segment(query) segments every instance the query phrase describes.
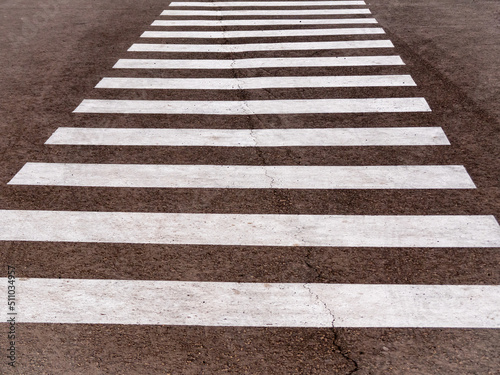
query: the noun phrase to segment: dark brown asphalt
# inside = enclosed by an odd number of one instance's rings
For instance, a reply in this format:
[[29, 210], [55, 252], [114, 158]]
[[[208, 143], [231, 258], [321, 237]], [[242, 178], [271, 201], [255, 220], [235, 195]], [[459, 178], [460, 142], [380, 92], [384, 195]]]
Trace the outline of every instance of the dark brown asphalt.
[[[373, 0], [366, 3], [397, 48], [370, 50], [374, 54], [399, 54], [407, 66], [386, 68], [310, 68], [307, 74], [411, 74], [418, 88], [403, 88], [260, 90], [237, 92], [170, 91], [98, 90], [93, 87], [104, 76], [198, 77], [302, 75], [303, 69], [242, 70], [237, 72], [203, 71], [176, 72], [158, 71], [147, 73], [111, 69], [119, 58], [144, 57], [139, 53], [126, 53], [132, 43], [142, 42], [139, 37], [169, 4], [163, 1], [45, 0], [35, 4], [28, 0], [7, 0], [0, 4], [0, 209], [26, 209], [165, 212], [329, 214], [493, 214], [500, 219], [499, 142], [500, 116], [500, 55], [499, 2], [495, 0]], [[417, 329], [299, 329], [19, 324], [18, 329], [18, 367], [13, 371], [0, 360], [0, 374], [380, 374], [500, 374], [500, 330]], [[313, 248], [236, 247], [4, 242], [0, 244], [1, 269], [14, 264], [19, 277], [41, 277], [207, 281], [447, 284], [500, 284], [499, 249]], [[404, 191], [322, 190], [133, 189], [11, 186], [5, 185], [27, 161], [112, 163], [326, 165], [464, 164], [478, 188], [474, 190], [410, 190]], [[304, 147], [257, 149], [194, 147], [116, 147], [44, 146], [46, 139], [60, 126], [103, 127], [166, 127], [269, 128], [393, 126], [441, 126], [452, 146], [414, 147]], [[261, 116], [95, 115], [71, 113], [83, 99], [95, 98], [220, 100], [385, 96], [424, 96], [434, 112], [427, 114]], [[377, 39], [371, 36], [359, 38], [339, 37], [279, 38], [279, 42], [300, 40]], [[368, 51], [314, 51], [314, 56], [360, 55]], [[196, 58], [231, 58], [226, 54], [190, 54]], [[242, 53], [238, 57], [272, 57], [278, 53]], [[164, 58], [166, 54], [148, 54], [147, 58]], [[186, 54], [169, 54], [168, 58], [186, 58]], [[2, 354], [7, 340], [1, 335]], [[261, 42], [254, 38], [236, 41]], [[196, 41], [181, 40], [172, 42], [192, 43]], [[290, 56], [306, 56], [293, 51]]]

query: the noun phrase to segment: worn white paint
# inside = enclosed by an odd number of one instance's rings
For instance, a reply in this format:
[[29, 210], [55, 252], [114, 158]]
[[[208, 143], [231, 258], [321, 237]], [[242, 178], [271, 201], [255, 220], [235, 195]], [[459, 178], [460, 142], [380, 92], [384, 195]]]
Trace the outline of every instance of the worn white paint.
[[151, 26], [181, 26], [204, 27], [238, 26], [254, 26], [277, 25], [322, 25], [345, 24], [375, 24], [378, 22], [373, 18], [333, 18], [327, 19], [321, 18], [319, 19], [256, 19], [206, 20], [155, 20]]
[[[206, 326], [287, 327], [342, 327], [379, 328], [383, 327], [402, 328], [500, 328], [500, 285], [431, 285], [263, 283], [121, 280], [59, 279], [21, 278], [16, 281], [17, 322], [22, 323], [96, 324], [132, 324]], [[0, 278], [0, 293], [7, 295], [7, 278]], [[0, 304], [0, 312], [6, 318], [8, 305]]]
[[53, 211], [0, 210], [0, 241], [32, 241], [120, 243], [185, 244], [247, 246], [318, 246], [341, 247], [470, 247], [479, 248], [500, 246], [500, 227], [493, 216], [443, 215], [372, 216], [328, 215], [225, 214], [156, 213], [118, 212]]
[[132, 45], [128, 50], [130, 52], [193, 52], [216, 53], [238, 53], [260, 51], [275, 51], [298, 50], [320, 50], [343, 49], [381, 48], [393, 48], [394, 46], [390, 40], [359, 40], [357, 41], [341, 41], [319, 42], [302, 42], [280, 43], [265, 43], [243, 44], [151, 44], [145, 44], [137, 43]]
[[238, 1], [234, 2], [230, 1], [216, 1], [210, 2], [206, 1], [182, 2], [171, 2], [169, 7], [181, 7], [185, 6], [190, 7], [281, 7], [304, 6], [340, 6], [361, 5], [365, 5], [364, 0], [336, 0], [334, 1]]
[[77, 113], [113, 113], [136, 114], [185, 114], [240, 115], [267, 114], [297, 114], [320, 113], [358, 113], [427, 112], [431, 110], [424, 98], [411, 98], [378, 98], [356, 99], [313, 99], [291, 100], [264, 100], [242, 101], [175, 101], [153, 100], [112, 100], [86, 99], [73, 111]]
[[161, 16], [210, 16], [215, 17], [238, 16], [269, 16], [273, 15], [282, 16], [293, 15], [297, 16], [314, 15], [337, 15], [360, 14], [371, 14], [370, 10], [361, 8], [343, 9], [330, 9], [326, 8], [324, 9], [316, 9], [286, 10], [226, 10], [222, 11], [216, 10], [173, 10], [169, 9], [165, 10], [161, 13]]
[[10, 185], [38, 185], [116, 187], [200, 188], [223, 188], [256, 189], [274, 188], [285, 189], [470, 189], [476, 187], [463, 166], [294, 166], [205, 165], [164, 165], [142, 164], [93, 164], [71, 163], [26, 163], [23, 167], [10, 181]]
[[96, 88], [115, 89], [174, 89], [213, 90], [242, 90], [276, 88], [319, 88], [342, 87], [379, 87], [402, 86], [417, 86], [410, 75], [367, 75], [359, 76], [352, 75], [348, 76], [299, 76], [283, 77], [279, 76], [267, 77], [216, 78], [144, 78], [122, 77], [104, 77], [96, 86]]
[[121, 59], [112, 67], [116, 69], [244, 69], [302, 67], [330, 67], [353, 66], [382, 66], [405, 65], [400, 56], [347, 56], [345, 57], [322, 57], [300, 58], [256, 58], [231, 60], [227, 59], [189, 59], [185, 60], [177, 59]]
[[108, 145], [143, 146], [206, 146], [229, 147], [273, 147], [296, 146], [394, 146], [427, 145], [446, 145], [450, 144], [441, 127], [375, 128], [334, 128], [302, 129], [191, 129], [180, 128], [176, 129], [142, 128], [77, 128], [61, 127], [56, 130], [46, 142], [46, 144], [73, 145]]
[[344, 28], [322, 29], [293, 29], [287, 30], [283, 29], [277, 30], [256, 30], [234, 31], [146, 31], [140, 36], [143, 38], [162, 38], [166, 39], [199, 38], [217, 38], [221, 39], [234, 38], [258, 38], [267, 37], [316, 36], [356, 35], [363, 35], [384, 34], [383, 28], [370, 27], [368, 28]]

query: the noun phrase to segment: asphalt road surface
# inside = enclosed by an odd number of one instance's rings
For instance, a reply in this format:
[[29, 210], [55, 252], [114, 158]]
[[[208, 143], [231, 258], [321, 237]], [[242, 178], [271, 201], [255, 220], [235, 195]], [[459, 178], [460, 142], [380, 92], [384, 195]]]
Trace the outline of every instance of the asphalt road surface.
[[500, 374], [499, 176], [500, 76], [500, 3], [496, 0], [415, 0], [243, 2], [170, 3], [161, 1], [4, 0], [0, 5], [0, 239], [2, 319], [0, 374]]

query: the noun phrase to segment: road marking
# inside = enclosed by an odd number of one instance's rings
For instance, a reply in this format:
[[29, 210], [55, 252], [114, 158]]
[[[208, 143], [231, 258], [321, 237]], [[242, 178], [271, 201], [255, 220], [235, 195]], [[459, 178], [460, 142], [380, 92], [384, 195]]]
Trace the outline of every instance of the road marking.
[[253, 130], [245, 129], [149, 129], [145, 128], [127, 129], [103, 128], [75, 128], [61, 127], [56, 130], [46, 142], [46, 144], [71, 145], [117, 145], [140, 146], [207, 146], [230, 147], [274, 147], [297, 146], [389, 146], [446, 145], [450, 144], [441, 127], [387, 128], [337, 128], [315, 129], [257, 129]]
[[370, 9], [317, 9], [309, 10], [311, 9], [291, 10], [230, 10], [226, 11], [210, 10], [173, 10], [169, 9], [162, 12], [160, 16], [211, 16], [215, 17], [236, 16], [253, 16], [257, 15], [262, 16], [279, 15], [277, 16], [295, 15], [299, 16], [310, 15], [337, 15], [360, 14], [371, 14]]
[[317, 88], [340, 87], [379, 87], [402, 86], [417, 86], [410, 75], [367, 75], [363, 76], [322, 76], [260, 77], [226, 78], [151, 78], [105, 77], [94, 87], [108, 89], [182, 89], [205, 90], [243, 90], [273, 88]]
[[48, 211], [13, 210], [0, 210], [0, 241], [45, 241], [62, 242], [172, 244], [252, 246], [384, 247], [434, 247], [438, 248], [457, 247], [483, 248], [500, 246], [500, 227], [493, 215], [483, 216], [453, 215], [387, 216], [311, 215], [233, 214], [152, 213], [122, 212]]
[[380, 66], [405, 65], [400, 56], [349, 56], [347, 57], [322, 57], [300, 58], [256, 58], [229, 60], [213, 59], [209, 60], [193, 59], [187, 60], [165, 59], [121, 59], [112, 67], [116, 69], [247, 69], [264, 68], [287, 67], [326, 67], [349, 66]]
[[390, 40], [364, 40], [360, 41], [344, 41], [322, 42], [303, 42], [281, 43], [266, 43], [244, 44], [148, 44], [135, 43], [127, 51], [134, 52], [187, 52], [234, 53], [258, 51], [274, 51], [297, 50], [318, 50], [372, 48], [393, 48], [394, 46]]
[[175, 101], [153, 100], [110, 100], [86, 99], [73, 111], [77, 113], [112, 113], [135, 114], [185, 114], [230, 115], [277, 114], [341, 113], [383, 113], [406, 112], [427, 112], [432, 111], [424, 98], [374, 98], [352, 99], [314, 99], [292, 100], [264, 100], [242, 101]]
[[[209, 326], [285, 327], [337, 327], [379, 328], [383, 327], [404, 328], [500, 328], [500, 285], [440, 285], [342, 284], [201, 282], [186, 281], [61, 279], [22, 278], [17, 280], [19, 323], [172, 325]], [[0, 278], [0, 291], [6, 295], [8, 282], [6, 278]], [[6, 317], [8, 305], [2, 304], [0, 310]]]
[[[20, 278], [18, 282], [20, 323], [187, 325], [192, 326], [295, 327], [500, 328], [500, 285], [395, 285], [201, 282], [173, 281], [48, 279]], [[500, 227], [494, 216], [446, 215], [300, 215], [163, 213], [0, 210], [0, 240], [106, 243], [221, 245], [232, 246], [272, 246], [456, 248], [494, 248], [500, 246]], [[27, 163], [8, 184], [15, 185], [98, 186], [112, 187], [334, 189], [464, 189], [476, 187], [463, 166], [266, 166], [37, 163]], [[59, 128], [46, 144], [199, 145], [242, 147], [449, 144], [441, 128], [273, 129], [93, 129]], [[240, 114], [406, 112], [429, 112], [430, 108], [424, 98], [365, 98], [361, 99], [342, 99], [217, 101], [84, 100], [74, 113]], [[409, 75], [379, 76], [285, 77], [258, 77], [234, 79], [103, 78], [96, 88], [161, 89], [248, 89], [282, 87], [330, 87], [415, 86]], [[217, 60], [120, 60], [114, 68], [167, 69], [229, 69], [263, 67], [405, 65], [398, 56], [361, 57]], [[391, 41], [375, 41], [217, 45], [184, 45], [134, 44], [128, 51], [165, 52], [230, 52], [357, 48], [392, 48]], [[220, 32], [146, 31], [143, 38], [222, 38], [333, 35], [384, 34], [381, 28], [229, 31]], [[197, 26], [234, 25], [376, 23], [375, 19], [298, 20], [273, 20], [155, 21], [154, 26], [191, 25]], [[320, 9], [316, 10], [164, 11], [161, 15], [225, 15], [370, 14], [368, 9]], [[175, 2], [170, 5], [209, 7], [240, 6], [364, 5], [363, 1], [304, 1], [246, 2]], [[0, 292], [7, 293], [7, 278], [1, 278]], [[4, 304], [0, 311], [7, 314]]]
[[258, 166], [236, 165], [163, 165], [141, 164], [92, 164], [70, 163], [26, 163], [23, 167], [10, 181], [10, 185], [92, 186], [97, 187], [215, 188], [260, 189], [435, 189], [469, 189], [476, 188], [469, 175], [463, 166], [443, 165], [409, 166], [405, 165], [391, 166]]
[[301, 29], [279, 30], [256, 30], [234, 31], [144, 31], [140, 38], [203, 38], [216, 38], [220, 39], [233, 38], [250, 38], [273, 37], [308, 36], [323, 36], [346, 35], [364, 35], [385, 34], [383, 28], [369, 27], [371, 28], [345, 28], [323, 29]]
[[329, 19], [257, 19], [221, 20], [155, 20], [150, 26], [189, 26], [198, 27], [213, 26], [217, 27], [226, 26], [252, 26], [275, 25], [319, 25], [342, 24], [378, 24], [375, 18], [333, 18]]
[[181, 7], [185, 6], [190, 7], [281, 7], [304, 6], [338, 6], [361, 5], [367, 5], [363, 0], [337, 0], [335, 1], [259, 1], [240, 1], [234, 2], [228, 1], [204, 2], [171, 2], [169, 6], [172, 7]]

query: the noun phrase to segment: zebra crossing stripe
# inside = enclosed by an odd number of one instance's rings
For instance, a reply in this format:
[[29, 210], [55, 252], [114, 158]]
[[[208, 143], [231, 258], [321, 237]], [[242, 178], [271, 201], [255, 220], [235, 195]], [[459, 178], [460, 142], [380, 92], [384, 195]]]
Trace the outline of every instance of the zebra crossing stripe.
[[205, 2], [206, 1], [198, 2], [199, 1], [191, 2], [171, 2], [170, 7], [185, 7], [183, 6], [192, 7], [274, 7], [311, 6], [338, 6], [361, 5], [367, 5], [363, 0], [336, 0], [334, 1], [239, 1], [235, 2], [227, 1]]
[[275, 15], [279, 16], [294, 15], [298, 16], [311, 15], [338, 15], [361, 14], [371, 14], [370, 9], [317, 9], [309, 10], [311, 9], [291, 10], [229, 10], [225, 11], [211, 10], [173, 10], [169, 9], [162, 12], [160, 16], [211, 16], [215, 17], [236, 16], [266, 16]]
[[363, 40], [359, 41], [343, 41], [321, 42], [302, 42], [280, 43], [265, 43], [243, 44], [155, 44], [149, 43], [145, 44], [139, 43], [134, 43], [127, 51], [134, 52], [192, 52], [215, 53], [239, 53], [244, 52], [267, 51], [305, 50], [321, 50], [371, 48], [393, 48], [394, 46], [390, 40]]
[[158, 78], [104, 77], [96, 86], [96, 88], [115, 89], [182, 89], [205, 90], [243, 90], [273, 88], [317, 88], [340, 87], [379, 87], [402, 86], [417, 86], [410, 75], [366, 75], [364, 76], [320, 76], [264, 77], [222, 78]]
[[121, 59], [112, 67], [116, 69], [245, 69], [287, 67], [326, 67], [349, 66], [382, 66], [405, 65], [400, 56], [348, 56], [344, 57], [322, 57], [300, 58], [256, 58], [229, 60], [215, 59], [206, 60], [198, 59], [181, 60], [171, 59]]
[[77, 128], [61, 127], [56, 130], [46, 142], [46, 144], [61, 145], [117, 145], [140, 146], [207, 146], [230, 147], [273, 147], [296, 146], [392, 146], [445, 145], [450, 144], [441, 127], [387, 128], [337, 128], [315, 129], [184, 129], [142, 129], [90, 128]]
[[314, 99], [292, 100], [264, 100], [242, 101], [175, 101], [153, 100], [112, 100], [86, 99], [73, 111], [77, 113], [112, 113], [135, 114], [194, 114], [217, 115], [243, 115], [266, 114], [300, 114], [323, 113], [385, 113], [408, 112], [427, 112], [432, 111], [424, 98], [385, 98], [351, 99]]
[[236, 165], [163, 165], [141, 164], [93, 164], [71, 163], [26, 163], [23, 167], [10, 181], [9, 185], [44, 185], [67, 186], [166, 188], [226, 188], [249, 189], [426, 189], [468, 189], [476, 188], [469, 175], [463, 166], [444, 165], [410, 166], [406, 165], [390, 166], [258, 166]]
[[[500, 285], [430, 285], [283, 283], [196, 282], [190, 281], [58, 279], [22, 278], [17, 280], [18, 323], [172, 325], [209, 326], [283, 327], [336, 327], [379, 328], [383, 327], [402, 328], [500, 328]], [[3, 277], [0, 281], [0, 291], [6, 295], [8, 282]], [[2, 304], [0, 310], [6, 317], [8, 304]]]
[[256, 30], [234, 31], [144, 31], [140, 38], [216, 38], [220, 39], [233, 38], [248, 38], [271, 37], [309, 36], [323, 36], [346, 35], [364, 35], [385, 34], [384, 29], [372, 27], [370, 28], [344, 28], [322, 29], [301, 29], [279, 30]]
[[332, 215], [229, 214], [155, 213], [121, 212], [49, 211], [14, 210], [0, 210], [0, 241], [43, 241], [66, 242], [168, 244], [255, 246], [379, 247], [426, 247], [440, 248], [459, 247], [482, 248], [500, 246], [500, 227], [493, 216], [443, 215], [366, 216]]
[[334, 18], [326, 19], [320, 18], [322, 19], [252, 19], [226, 20], [155, 20], [150, 26], [184, 26], [201, 27], [212, 26], [216, 27], [227, 26], [255, 26], [278, 25], [322, 25], [345, 24], [378, 24], [375, 18]]

